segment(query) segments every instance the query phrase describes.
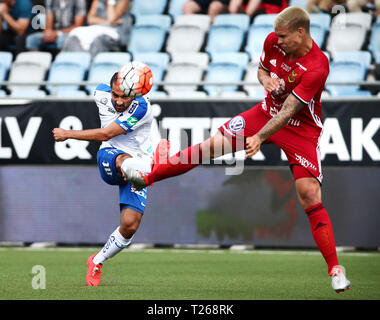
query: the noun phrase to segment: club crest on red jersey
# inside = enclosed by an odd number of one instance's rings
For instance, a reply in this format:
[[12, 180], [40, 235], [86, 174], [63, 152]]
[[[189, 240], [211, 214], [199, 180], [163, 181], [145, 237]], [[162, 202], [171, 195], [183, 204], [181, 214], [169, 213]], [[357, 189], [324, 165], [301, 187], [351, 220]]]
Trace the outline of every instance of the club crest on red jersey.
[[297, 74], [293, 69], [291, 73], [291, 74], [288, 75], [288, 81], [291, 83], [295, 81], [296, 76], [298, 76], [298, 72]]
[[239, 132], [245, 128], [245, 121], [243, 117], [241, 116], [237, 116], [235, 117], [229, 121], [228, 125], [228, 129], [232, 132], [234, 133], [238, 133]]

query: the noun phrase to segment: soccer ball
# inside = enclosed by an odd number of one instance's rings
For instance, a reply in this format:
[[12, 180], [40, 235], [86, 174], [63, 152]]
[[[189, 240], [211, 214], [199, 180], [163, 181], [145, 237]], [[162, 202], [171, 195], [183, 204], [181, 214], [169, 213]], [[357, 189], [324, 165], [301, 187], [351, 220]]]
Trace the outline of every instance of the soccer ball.
[[123, 65], [119, 71], [118, 76], [118, 80], [120, 89], [129, 97], [133, 97], [134, 98], [142, 96], [148, 93], [151, 89], [153, 85], [153, 75], [151, 70], [149, 66], [144, 63], [137, 61], [133, 61], [127, 63]]

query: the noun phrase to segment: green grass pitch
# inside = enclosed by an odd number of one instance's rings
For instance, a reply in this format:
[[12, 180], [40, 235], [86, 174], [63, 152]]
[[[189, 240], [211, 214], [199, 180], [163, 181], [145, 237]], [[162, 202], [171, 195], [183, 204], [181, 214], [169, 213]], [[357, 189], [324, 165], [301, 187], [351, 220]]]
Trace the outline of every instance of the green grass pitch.
[[[345, 266], [348, 278], [351, 282], [351, 290], [338, 294], [332, 290], [325, 263], [318, 251], [257, 250], [241, 251], [221, 250], [157, 249], [147, 249], [139, 250], [127, 249], [105, 263], [100, 287], [86, 287], [85, 280], [87, 258], [100, 248], [55, 248], [41, 249], [15, 248], [0, 248], [0, 300], [95, 300], [99, 299], [114, 300], [299, 300], [380, 300], [380, 252], [338, 253], [340, 264]], [[41, 273], [33, 273], [32, 268], [37, 265], [42, 266], [45, 271], [45, 289], [33, 288], [33, 278]]]

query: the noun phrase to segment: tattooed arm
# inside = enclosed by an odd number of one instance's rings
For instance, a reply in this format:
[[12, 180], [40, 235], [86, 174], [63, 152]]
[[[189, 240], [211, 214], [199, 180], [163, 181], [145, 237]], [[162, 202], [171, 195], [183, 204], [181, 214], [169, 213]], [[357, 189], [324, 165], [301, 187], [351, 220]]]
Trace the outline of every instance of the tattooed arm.
[[253, 136], [247, 138], [246, 144], [246, 148], [247, 158], [251, 157], [257, 153], [260, 149], [261, 144], [272, 135], [278, 131], [287, 124], [291, 117], [293, 116], [306, 105], [299, 100], [292, 94], [290, 94], [285, 101], [280, 111], [264, 125], [262, 129]]

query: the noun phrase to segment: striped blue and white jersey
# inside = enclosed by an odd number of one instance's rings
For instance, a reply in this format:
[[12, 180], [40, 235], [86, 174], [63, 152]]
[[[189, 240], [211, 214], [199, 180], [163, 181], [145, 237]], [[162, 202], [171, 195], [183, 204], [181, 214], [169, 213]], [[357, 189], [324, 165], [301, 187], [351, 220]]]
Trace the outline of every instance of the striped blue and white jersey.
[[134, 157], [143, 158], [150, 162], [152, 155], [151, 126], [153, 119], [152, 107], [148, 99], [144, 97], [139, 97], [134, 99], [126, 111], [122, 113], [117, 112], [113, 106], [110, 86], [105, 84], [99, 84], [94, 92], [94, 98], [99, 110], [99, 115], [101, 123], [101, 128], [106, 127], [113, 122], [115, 122], [126, 131], [126, 133], [112, 138], [107, 141], [102, 142], [100, 149], [105, 148], [116, 148], [130, 154]]

